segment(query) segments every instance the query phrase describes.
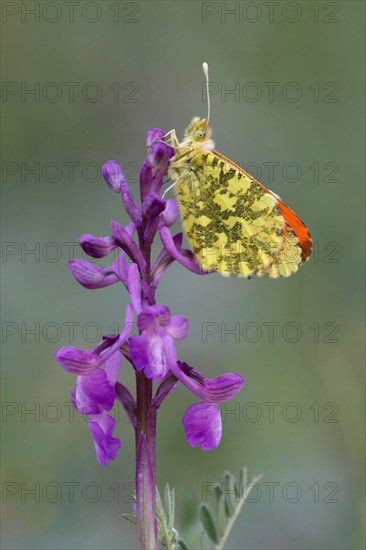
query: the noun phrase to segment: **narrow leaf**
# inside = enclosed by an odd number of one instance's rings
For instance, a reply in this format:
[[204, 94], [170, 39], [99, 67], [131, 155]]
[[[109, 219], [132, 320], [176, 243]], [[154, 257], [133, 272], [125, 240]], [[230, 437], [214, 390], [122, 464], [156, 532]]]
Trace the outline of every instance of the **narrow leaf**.
[[168, 525], [169, 530], [171, 530], [173, 524], [171, 516], [172, 512], [172, 497], [170, 489], [169, 484], [167, 483], [164, 490], [164, 502]]
[[237, 491], [235, 485], [236, 485], [234, 476], [231, 472], [227, 471], [224, 475], [225, 483], [225, 497], [224, 502], [225, 510], [225, 514], [228, 518], [232, 516], [236, 507], [238, 501], [237, 498]]
[[243, 492], [248, 482], [248, 471], [247, 466], [244, 466], [240, 472], [240, 481], [242, 488]]
[[214, 487], [214, 493], [217, 501], [219, 502], [222, 496], [222, 491], [220, 486], [217, 482]]
[[201, 550], [209, 550], [208, 545], [208, 540], [207, 533], [205, 532], [203, 532], [201, 536]]
[[199, 514], [201, 522], [204, 528], [208, 535], [215, 544], [217, 544], [219, 540], [218, 532], [214, 521], [211, 513], [209, 509], [206, 504], [201, 504]]
[[159, 538], [164, 545], [169, 537], [168, 528], [168, 523], [162, 499], [161, 500], [160, 494], [156, 486], [156, 514], [157, 522], [158, 526]]
[[135, 515], [129, 513], [125, 513], [120, 517], [122, 517], [128, 521], [135, 525], [137, 524], [137, 519]]
[[224, 508], [226, 517], [230, 518], [231, 517], [233, 516], [234, 510], [231, 500], [229, 495], [225, 495], [224, 500]]
[[167, 484], [165, 488], [165, 497], [164, 495], [165, 506], [167, 513], [168, 525], [170, 532], [172, 532], [174, 527], [175, 513], [175, 492], [174, 488], [170, 489], [169, 485]]

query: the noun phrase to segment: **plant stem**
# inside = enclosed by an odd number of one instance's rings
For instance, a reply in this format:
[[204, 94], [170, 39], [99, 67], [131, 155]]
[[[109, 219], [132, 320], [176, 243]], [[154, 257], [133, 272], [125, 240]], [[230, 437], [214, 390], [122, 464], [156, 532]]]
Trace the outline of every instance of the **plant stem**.
[[226, 526], [225, 531], [219, 543], [215, 546], [215, 550], [223, 550], [224, 546], [233, 526], [237, 519], [244, 504], [247, 500], [253, 486], [262, 478], [262, 474], [254, 477], [251, 482], [250, 486], [248, 486], [245, 492], [239, 502], [232, 516], [229, 520]]
[[156, 550], [157, 546], [157, 526], [155, 510], [155, 453], [156, 431], [156, 409], [152, 404], [152, 381], [146, 378], [143, 372], [136, 372], [137, 407], [136, 446], [136, 483], [137, 505], [136, 515], [137, 517], [137, 544], [138, 550]]
[[[136, 438], [136, 484], [137, 506], [136, 514], [137, 518], [137, 550], [156, 550], [158, 546], [158, 532], [155, 508], [156, 502], [156, 468], [155, 464], [156, 450], [156, 418], [157, 408], [152, 404], [153, 390], [153, 383], [151, 379], [146, 378], [143, 372], [136, 372], [136, 398], [137, 422], [135, 434]], [[145, 226], [145, 219], [139, 235], [139, 245], [146, 262], [146, 271], [143, 275], [147, 284], [151, 285], [151, 275], [150, 271], [151, 259], [151, 245], [143, 240], [143, 233]], [[150, 301], [153, 296], [145, 296], [142, 289], [142, 300]]]

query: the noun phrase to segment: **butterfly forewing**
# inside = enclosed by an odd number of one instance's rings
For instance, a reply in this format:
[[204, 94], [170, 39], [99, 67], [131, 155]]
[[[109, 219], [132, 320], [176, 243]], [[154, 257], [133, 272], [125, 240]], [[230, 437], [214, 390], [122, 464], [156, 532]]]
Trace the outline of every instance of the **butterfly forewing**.
[[206, 120], [195, 117], [187, 128], [183, 142], [179, 143], [173, 131], [176, 154], [170, 161], [169, 176], [176, 181], [175, 188], [186, 233], [198, 261], [205, 271], [216, 271], [224, 275], [286, 277], [297, 271], [299, 266], [310, 256], [312, 241], [307, 228], [300, 219], [275, 194], [268, 190], [240, 167], [213, 149], [214, 144], [211, 138], [211, 132]]

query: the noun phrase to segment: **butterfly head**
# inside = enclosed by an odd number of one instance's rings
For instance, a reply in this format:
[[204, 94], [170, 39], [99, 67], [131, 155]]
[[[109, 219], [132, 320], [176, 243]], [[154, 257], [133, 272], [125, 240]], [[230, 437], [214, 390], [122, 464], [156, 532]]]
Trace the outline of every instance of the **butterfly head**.
[[212, 134], [212, 129], [208, 125], [208, 123], [206, 119], [198, 117], [194, 117], [188, 126], [185, 131], [184, 140], [185, 145], [200, 149], [210, 150], [214, 148], [214, 143], [211, 138]]

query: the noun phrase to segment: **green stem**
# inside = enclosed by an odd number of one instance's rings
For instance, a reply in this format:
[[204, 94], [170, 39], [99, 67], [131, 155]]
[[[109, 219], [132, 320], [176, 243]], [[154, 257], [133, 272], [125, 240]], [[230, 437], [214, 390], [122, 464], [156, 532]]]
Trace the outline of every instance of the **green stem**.
[[226, 526], [225, 531], [219, 543], [215, 546], [215, 550], [223, 550], [224, 546], [233, 526], [239, 515], [243, 506], [247, 499], [255, 483], [257, 483], [262, 477], [262, 475], [253, 478], [250, 485], [243, 496], [240, 500], [235, 510], [233, 516], [229, 520]]

